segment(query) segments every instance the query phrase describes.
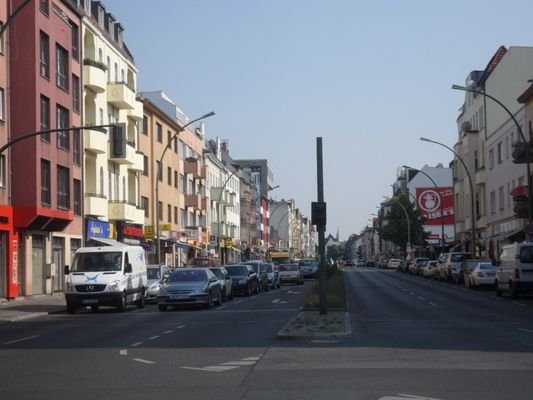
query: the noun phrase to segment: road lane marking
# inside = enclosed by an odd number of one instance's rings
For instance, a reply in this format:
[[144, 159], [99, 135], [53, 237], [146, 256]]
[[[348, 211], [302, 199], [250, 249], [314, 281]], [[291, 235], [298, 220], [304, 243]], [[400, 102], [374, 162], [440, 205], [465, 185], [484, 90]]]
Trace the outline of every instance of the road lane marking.
[[529, 333], [533, 333], [533, 330], [531, 330], [523, 328], [518, 328], [518, 330]]
[[517, 306], [527, 307], [527, 305], [525, 304], [513, 301], [512, 304], [519, 305]]
[[275, 299], [271, 302], [273, 303], [277, 303], [282, 299]]
[[133, 344], [129, 346], [131, 347], [135, 347], [139, 346], [143, 344], [143, 342], [135, 342], [137, 343], [133, 343]]
[[234, 304], [239, 304], [243, 302], [243, 300], [238, 300], [234, 302], [232, 303]]
[[439, 307], [437, 305], [431, 302], [429, 302], [429, 304], [435, 307]]
[[159, 335], [155, 335], [157, 336], [153, 336], [148, 339], [150, 340], [154, 340], [159, 338], [161, 336]]
[[143, 359], [138, 358], [134, 358], [133, 360], [141, 363], [150, 364], [155, 364], [155, 362]]
[[239, 366], [211, 366], [199, 368], [195, 367], [188, 367], [184, 366], [186, 367], [181, 367], [182, 369], [195, 370], [211, 372], [221, 372], [239, 368]]
[[218, 310], [221, 310], [227, 308], [227, 306], [225, 305], [218, 307]]
[[257, 356], [259, 357], [251, 357], [243, 358], [242, 361], [256, 361], [260, 360], [261, 356]]
[[421, 297], [422, 296], [417, 296], [417, 298], [423, 301], [425, 301], [425, 298]]
[[128, 350], [127, 349], [124, 349], [120, 350], [120, 355], [125, 356], [129, 355], [128, 354]]
[[38, 337], [41, 335], [35, 335], [31, 336], [22, 338], [7, 342], [3, 343], [4, 345], [8, 345], [18, 343], [20, 342], [30, 340]]
[[185, 328], [185, 325], [180, 325], [175, 328], [177, 329], [181, 329]]
[[169, 334], [173, 332], [173, 330], [166, 330], [168, 331], [164, 331], [163, 334], [166, 334], [164, 335]]
[[255, 361], [232, 361], [228, 362], [222, 363], [219, 365], [226, 366], [244, 366], [253, 365], [257, 362]]

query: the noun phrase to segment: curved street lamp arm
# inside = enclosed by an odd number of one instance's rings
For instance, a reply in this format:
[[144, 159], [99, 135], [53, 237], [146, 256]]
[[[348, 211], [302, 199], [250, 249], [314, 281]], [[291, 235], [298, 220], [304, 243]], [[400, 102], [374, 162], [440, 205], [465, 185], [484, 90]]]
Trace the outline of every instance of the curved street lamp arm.
[[4, 39], [3, 38], [3, 35], [9, 26], [10, 23], [23, 8], [28, 5], [28, 3], [32, 1], [30, 0], [25, 0], [8, 18], [6, 21], [2, 26], [0, 30], [0, 40]]

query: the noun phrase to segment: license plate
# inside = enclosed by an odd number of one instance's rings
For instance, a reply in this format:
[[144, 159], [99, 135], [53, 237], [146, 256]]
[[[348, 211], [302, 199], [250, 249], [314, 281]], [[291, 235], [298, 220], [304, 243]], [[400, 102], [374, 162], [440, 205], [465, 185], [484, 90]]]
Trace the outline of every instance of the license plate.
[[82, 299], [82, 304], [97, 304], [98, 302], [98, 300], [96, 299], [84, 299], [83, 301]]
[[175, 295], [171, 296], [172, 299], [176, 300], [185, 299], [186, 299], [190, 296], [184, 295]]

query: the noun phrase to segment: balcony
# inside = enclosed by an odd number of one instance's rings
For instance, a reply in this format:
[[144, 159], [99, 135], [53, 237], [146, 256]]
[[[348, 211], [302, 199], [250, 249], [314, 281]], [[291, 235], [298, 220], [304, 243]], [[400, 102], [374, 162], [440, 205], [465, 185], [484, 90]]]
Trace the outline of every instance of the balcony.
[[185, 198], [185, 207], [188, 208], [192, 208], [196, 210], [200, 210], [202, 205], [202, 196], [199, 194], [191, 195], [186, 193]]
[[86, 193], [85, 196], [84, 212], [86, 216], [87, 215], [99, 217], [107, 217], [108, 208], [107, 206], [108, 202], [105, 196], [100, 194], [92, 193]]
[[84, 132], [84, 147], [87, 151], [98, 154], [102, 154], [108, 152], [108, 137], [106, 132], [95, 130], [86, 129]]
[[139, 101], [135, 101], [134, 108], [128, 111], [127, 112], [127, 117], [136, 121], [140, 121], [143, 120], [143, 103]]
[[[137, 210], [136, 205], [118, 201], [108, 201], [108, 220], [118, 220], [132, 222], [138, 222], [138, 214]], [[144, 214], [142, 219], [144, 222]]]
[[200, 179], [205, 179], [206, 177], [206, 167], [202, 165], [201, 161], [199, 159], [193, 158], [187, 158], [184, 163], [184, 170], [185, 174], [191, 175], [195, 178]]
[[475, 180], [476, 184], [485, 184], [486, 182], [486, 172], [484, 167], [482, 167], [477, 169], [476, 168], [475, 176]]
[[208, 210], [209, 200], [207, 197], [202, 197], [201, 201], [201, 205], [200, 210], [202, 211], [206, 211]]
[[221, 197], [222, 188], [216, 187], [211, 187], [210, 194], [211, 199], [217, 202], [219, 202], [219, 198], [220, 200], [220, 204], [226, 206], [231, 207], [235, 206], [235, 194], [225, 190]]
[[128, 169], [135, 171], [140, 172], [144, 171], [144, 154], [136, 151], [131, 159], [133, 163], [129, 165], [128, 164]]
[[100, 66], [92, 64], [86, 64], [84, 60], [83, 73], [83, 77], [84, 85], [96, 93], [102, 93], [106, 90], [107, 86], [107, 82], [106, 71]]
[[115, 82], [113, 83], [108, 83], [107, 88], [107, 101], [115, 106], [120, 109], [131, 110], [135, 109], [137, 102], [135, 92], [123, 82]]
[[118, 164], [133, 166], [136, 162], [141, 162], [138, 166], [142, 172], [143, 168], [144, 160], [141, 161], [137, 152], [132, 142], [127, 142], [125, 147], [126, 151], [124, 156], [113, 156], [113, 152], [111, 150], [111, 141], [109, 144], [109, 155], [110, 153], [109, 159], [114, 162]]

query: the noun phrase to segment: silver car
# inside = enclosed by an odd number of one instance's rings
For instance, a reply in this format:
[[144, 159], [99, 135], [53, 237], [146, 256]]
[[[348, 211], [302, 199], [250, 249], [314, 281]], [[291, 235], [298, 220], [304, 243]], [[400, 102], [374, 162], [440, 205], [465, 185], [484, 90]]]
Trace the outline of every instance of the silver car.
[[481, 261], [475, 263], [472, 268], [468, 276], [468, 283], [465, 278], [465, 284], [469, 287], [475, 289], [481, 286], [494, 286], [497, 268], [492, 261]]
[[222, 288], [222, 301], [230, 300], [234, 298], [233, 293], [232, 282], [232, 278], [224, 267], [209, 267], [210, 271], [217, 277]]
[[287, 283], [285, 282], [291, 283], [295, 283], [299, 285], [304, 283], [304, 278], [303, 273], [297, 263], [292, 264], [282, 264], [278, 266], [280, 280], [280, 284]]
[[180, 268], [171, 273], [169, 277], [160, 285], [160, 291], [158, 297], [158, 306], [160, 311], [166, 311], [168, 306], [177, 306], [186, 304], [193, 305], [203, 305], [208, 309], [215, 303], [222, 304], [222, 290], [218, 278], [207, 268]]
[[146, 292], [145, 299], [147, 303], [151, 302], [152, 303], [157, 302], [161, 281], [165, 279], [170, 275], [171, 271], [170, 267], [163, 265], [152, 264], [147, 266], [147, 284], [148, 288]]
[[264, 264], [265, 266], [267, 271], [268, 279], [268, 283], [269, 287], [273, 289], [276, 288], [280, 288], [280, 285], [279, 272], [276, 266], [272, 263], [266, 263]]

